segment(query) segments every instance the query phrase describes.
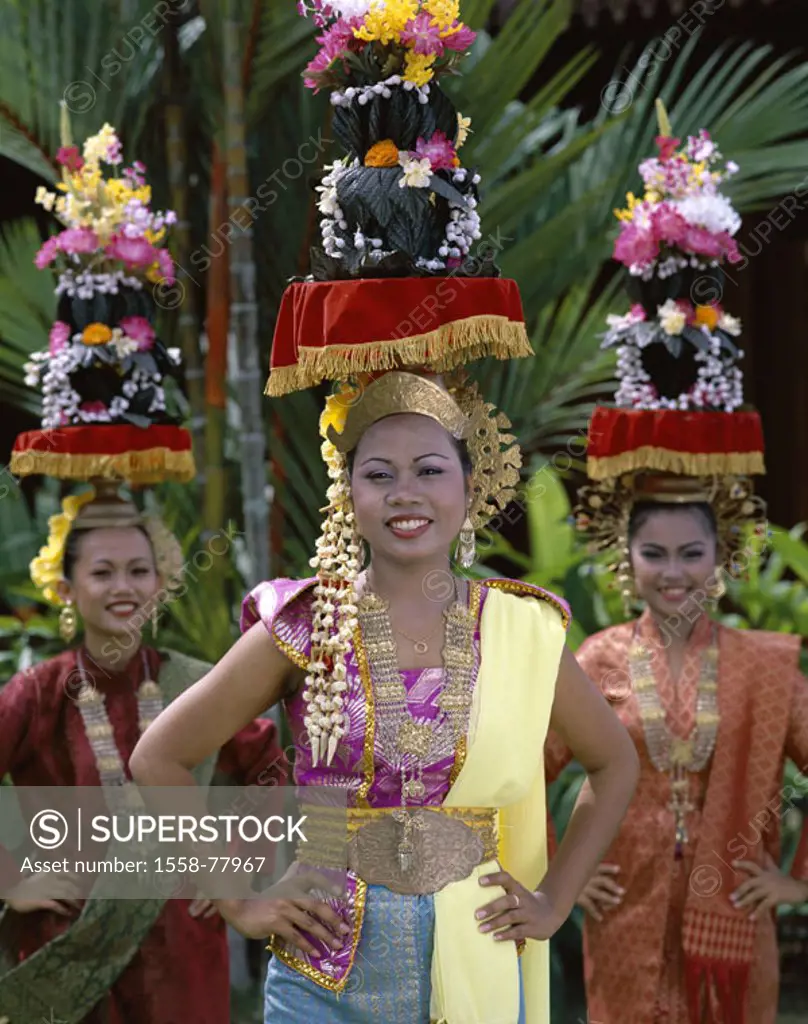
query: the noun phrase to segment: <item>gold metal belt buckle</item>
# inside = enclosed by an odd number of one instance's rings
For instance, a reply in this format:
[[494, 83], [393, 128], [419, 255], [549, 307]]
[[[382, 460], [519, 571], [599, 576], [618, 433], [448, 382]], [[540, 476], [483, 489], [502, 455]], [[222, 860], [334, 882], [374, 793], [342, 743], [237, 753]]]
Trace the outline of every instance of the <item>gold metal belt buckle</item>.
[[447, 814], [437, 809], [419, 808], [392, 809], [387, 813], [371, 816], [354, 828], [348, 845], [348, 867], [369, 885], [381, 885], [401, 895], [425, 895], [437, 892], [451, 883], [467, 878], [478, 865], [496, 856], [496, 831], [494, 813], [484, 813], [478, 817]]

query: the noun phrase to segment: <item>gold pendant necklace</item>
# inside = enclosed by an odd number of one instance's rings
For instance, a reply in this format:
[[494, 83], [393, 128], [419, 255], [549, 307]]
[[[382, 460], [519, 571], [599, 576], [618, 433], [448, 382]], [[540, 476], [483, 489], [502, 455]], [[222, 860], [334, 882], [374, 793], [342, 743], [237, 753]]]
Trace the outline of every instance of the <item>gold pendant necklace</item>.
[[637, 697], [648, 753], [656, 769], [671, 776], [671, 801], [669, 807], [674, 812], [675, 830], [675, 858], [680, 859], [689, 840], [686, 825], [687, 816], [695, 807], [690, 798], [690, 774], [702, 771], [710, 759], [715, 745], [720, 718], [718, 710], [717, 689], [718, 651], [716, 629], [713, 625], [711, 640], [703, 652], [697, 692], [695, 726], [686, 740], [673, 736], [666, 722], [653, 671], [651, 651], [646, 645], [634, 638], [629, 651], [629, 664], [632, 687]]
[[[79, 650], [77, 657], [77, 665], [81, 679], [81, 684], [77, 700], [87, 737], [94, 754], [102, 786], [121, 787], [127, 784], [123, 763], [114, 738], [113, 729], [106, 711], [104, 698], [88, 679], [84, 664], [83, 652]], [[149, 678], [149, 669], [146, 653], [141, 651], [144, 669], [144, 680], [139, 687], [137, 697], [140, 733], [143, 733], [163, 709], [162, 693], [157, 683]]]
[[415, 652], [420, 655], [428, 654], [429, 648], [428, 643], [444, 625], [444, 620], [442, 616], [441, 623], [429, 634], [426, 637], [419, 640], [410, 636], [402, 630], [395, 628], [395, 632], [409, 641], [413, 646]]
[[[417, 722], [408, 708], [408, 694], [398, 663], [398, 652], [387, 603], [376, 594], [366, 593], [357, 601], [358, 617], [365, 645], [376, 706], [376, 738], [380, 753], [389, 764], [398, 766], [401, 773], [401, 807], [393, 815], [402, 828], [398, 851], [401, 871], [408, 871], [412, 867], [413, 831], [420, 827], [419, 822], [407, 808], [408, 801], [422, 801], [426, 791], [422, 776], [439, 738], [439, 727], [448, 720], [456, 744], [466, 734], [471, 710], [475, 659], [474, 640], [477, 616], [459, 599], [455, 580], [456, 601], [444, 611], [445, 637], [443, 650], [444, 684], [437, 702], [442, 713], [434, 722]], [[410, 770], [404, 763], [405, 757], [410, 759]]]

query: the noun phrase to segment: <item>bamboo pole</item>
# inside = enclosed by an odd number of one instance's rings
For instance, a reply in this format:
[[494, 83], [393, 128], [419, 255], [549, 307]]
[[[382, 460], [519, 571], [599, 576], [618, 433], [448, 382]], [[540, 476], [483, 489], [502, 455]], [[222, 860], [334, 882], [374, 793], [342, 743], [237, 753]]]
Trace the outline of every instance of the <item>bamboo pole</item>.
[[223, 47], [223, 66], [225, 109], [225, 159], [227, 171], [228, 210], [234, 227], [230, 252], [230, 284], [231, 288], [230, 331], [232, 342], [233, 369], [230, 375], [238, 401], [241, 420], [240, 442], [242, 495], [246, 541], [251, 560], [249, 583], [255, 583], [269, 576], [269, 514], [267, 496], [266, 442], [262, 411], [264, 376], [258, 356], [258, 308], [255, 292], [255, 264], [253, 258], [253, 235], [250, 216], [244, 208], [250, 192], [246, 155], [242, 66], [243, 42], [239, 28], [238, 6], [235, 0], [224, 0]]
[[[179, 45], [177, 16], [167, 16], [164, 34], [165, 56], [165, 123], [167, 164], [171, 203], [177, 217], [173, 232], [174, 258], [180, 268], [187, 267], [190, 261], [192, 245], [189, 205], [186, 133], [186, 116], [183, 98], [186, 88]], [[177, 281], [182, 287], [177, 326], [177, 338], [184, 362], [187, 391], [191, 412], [189, 428], [192, 436], [195, 461], [199, 468], [204, 464], [203, 435], [205, 416], [204, 374], [199, 341], [199, 300], [192, 282], [183, 281], [181, 270]]]

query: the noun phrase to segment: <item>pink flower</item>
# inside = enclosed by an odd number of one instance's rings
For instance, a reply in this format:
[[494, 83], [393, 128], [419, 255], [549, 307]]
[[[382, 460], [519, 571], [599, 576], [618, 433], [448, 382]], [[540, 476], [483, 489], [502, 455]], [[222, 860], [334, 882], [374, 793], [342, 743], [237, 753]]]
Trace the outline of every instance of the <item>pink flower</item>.
[[145, 318], [141, 316], [130, 316], [122, 319], [119, 326], [123, 331], [125, 335], [133, 340], [138, 342], [138, 351], [147, 351], [151, 349], [154, 343], [155, 337], [155, 332], [150, 322]]
[[80, 410], [83, 412], [91, 414], [102, 414], [108, 412], [108, 408], [105, 403], [99, 400], [94, 401], [81, 403]]
[[686, 250], [693, 253], [715, 259], [723, 257], [725, 246], [722, 237], [711, 232], [704, 228], [688, 225], [682, 246]]
[[428, 159], [433, 170], [450, 169], [455, 165], [457, 154], [453, 145], [444, 133], [436, 130], [428, 141], [423, 138], [418, 138], [413, 156], [417, 159]]
[[84, 254], [95, 252], [99, 245], [99, 240], [97, 234], [89, 228], [71, 228], [60, 233], [56, 238], [60, 250], [67, 253]]
[[303, 83], [308, 87], [318, 91], [319, 83], [312, 75], [319, 74], [327, 70], [337, 59], [343, 58], [344, 54], [354, 47], [356, 41], [353, 32], [354, 23], [359, 24], [359, 20], [355, 19], [347, 20], [340, 18], [323, 33], [317, 37], [317, 42], [321, 44], [321, 49], [305, 69], [307, 76]]
[[456, 269], [462, 265], [462, 260], [458, 257], [447, 257], [446, 262], [446, 269]]
[[176, 279], [174, 271], [174, 263], [169, 251], [163, 248], [157, 249], [157, 262], [162, 281], [170, 285], [174, 283]]
[[49, 335], [49, 351], [51, 355], [55, 354], [65, 348], [70, 338], [70, 328], [67, 323], [60, 321], [56, 321], [52, 326]]
[[655, 142], [659, 149], [659, 158], [661, 162], [667, 162], [673, 155], [680, 142], [679, 138], [659, 135], [655, 138]]
[[662, 202], [652, 211], [652, 226], [655, 238], [659, 243], [663, 242], [671, 246], [683, 246], [689, 225], [681, 215], [667, 203]]
[[658, 244], [651, 229], [641, 228], [634, 224], [626, 223], [615, 243], [613, 258], [629, 267], [633, 265], [645, 265], [650, 263], [657, 257], [659, 249]]
[[71, 172], [79, 172], [84, 165], [84, 161], [77, 146], [63, 147], [57, 151], [56, 158], [57, 162]]
[[629, 315], [633, 318], [634, 322], [640, 322], [646, 320], [646, 312], [643, 306], [639, 303], [634, 303], [630, 308]]
[[45, 241], [37, 253], [34, 260], [35, 264], [38, 269], [43, 269], [51, 263], [59, 250], [58, 236], [53, 236]]
[[458, 28], [447, 35], [443, 37], [443, 45], [447, 49], [459, 52], [463, 52], [469, 49], [476, 39], [476, 32], [471, 29], [467, 26], [458, 24]]
[[411, 47], [414, 53], [422, 55], [428, 55], [441, 56], [445, 50], [439, 27], [428, 13], [422, 12], [413, 19], [409, 20], [400, 34], [401, 41], [407, 46]]
[[106, 248], [106, 254], [109, 258], [120, 260], [130, 267], [141, 266], [147, 266], [155, 262], [158, 258], [158, 250], [143, 237], [130, 238], [120, 235], [112, 237]]
[[737, 241], [726, 233], [724, 233], [724, 237], [723, 239], [726, 251], [727, 260], [731, 263], [739, 263], [743, 258], [738, 247]]

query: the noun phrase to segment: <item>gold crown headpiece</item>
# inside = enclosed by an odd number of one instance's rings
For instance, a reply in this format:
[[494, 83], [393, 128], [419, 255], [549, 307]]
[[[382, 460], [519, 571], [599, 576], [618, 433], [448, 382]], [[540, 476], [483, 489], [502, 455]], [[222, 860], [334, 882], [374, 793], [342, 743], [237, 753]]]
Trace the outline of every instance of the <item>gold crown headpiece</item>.
[[515, 497], [522, 463], [521, 453], [514, 436], [507, 432], [512, 424], [490, 403], [484, 402], [475, 383], [470, 382], [464, 371], [458, 371], [443, 378], [393, 370], [368, 383], [360, 382], [353, 386], [344, 385], [328, 399], [320, 424], [321, 434], [333, 450], [325, 452], [327, 460], [353, 451], [368, 428], [380, 420], [397, 414], [413, 414], [426, 416], [438, 422], [454, 439], [466, 443], [472, 468], [470, 518], [475, 529], [480, 528]]
[[656, 503], [670, 506], [701, 503], [709, 505], [716, 519], [718, 538], [718, 563], [734, 576], [740, 575], [744, 566], [743, 552], [750, 541], [747, 530], [751, 527], [758, 555], [768, 535], [765, 501], [754, 494], [752, 482], [746, 477], [733, 475], [694, 477], [666, 473], [640, 472], [605, 479], [582, 487], [578, 493], [578, 504], [575, 510], [576, 528], [588, 538], [592, 552], [612, 551], [617, 558], [611, 567], [616, 572], [619, 585], [625, 590], [631, 579], [628, 545], [628, 530], [632, 509], [639, 503]]
[[179, 585], [183, 561], [182, 550], [177, 540], [161, 520], [152, 516], [144, 516], [133, 503], [119, 496], [114, 482], [105, 481], [78, 495], [67, 496], [62, 503], [62, 512], [49, 518], [49, 534], [47, 542], [30, 564], [30, 573], [33, 583], [49, 603], [60, 607], [65, 603], [58, 590], [58, 585], [64, 578], [64, 557], [68, 538], [73, 531], [136, 526], [145, 529], [153, 549], [157, 571], [168, 587]]

